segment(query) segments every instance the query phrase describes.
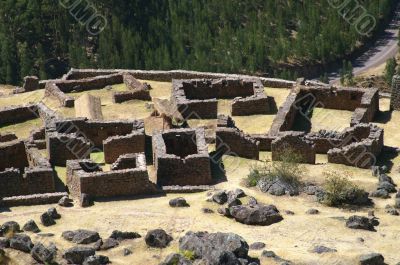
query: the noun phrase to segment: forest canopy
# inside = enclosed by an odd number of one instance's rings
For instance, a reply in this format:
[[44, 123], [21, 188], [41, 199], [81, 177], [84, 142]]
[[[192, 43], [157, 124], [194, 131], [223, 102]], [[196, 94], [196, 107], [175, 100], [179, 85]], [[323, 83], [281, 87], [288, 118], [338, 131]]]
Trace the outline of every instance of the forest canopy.
[[[121, 68], [138, 69], [182, 69], [219, 72], [265, 74], [270, 76], [282, 74], [286, 65], [312, 65], [318, 63], [325, 64], [344, 57], [362, 45], [368, 37], [373, 35], [391, 14], [395, 0], [363, 0], [358, 2], [378, 21], [374, 31], [368, 36], [359, 34], [353, 25], [347, 22], [327, 0], [163, 0], [98, 0], [90, 2], [79, 0], [1, 0], [0, 8], [0, 83], [19, 84], [25, 75], [36, 75], [43, 79], [59, 77], [71, 67]], [[76, 20], [69, 9], [63, 3], [77, 2], [84, 6], [88, 3], [94, 4], [95, 11], [106, 19], [107, 24], [101, 34], [93, 35], [88, 32], [86, 25]], [[288, 74], [287, 78], [295, 78]]]

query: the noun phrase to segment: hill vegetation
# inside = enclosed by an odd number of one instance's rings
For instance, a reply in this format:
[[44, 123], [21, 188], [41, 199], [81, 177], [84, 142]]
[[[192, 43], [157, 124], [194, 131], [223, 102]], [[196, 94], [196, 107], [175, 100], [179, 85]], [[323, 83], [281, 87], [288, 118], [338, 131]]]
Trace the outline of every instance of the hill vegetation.
[[[66, 72], [69, 67], [89, 67], [155, 69], [172, 69], [180, 68], [205, 71], [265, 74], [295, 79], [297, 73], [286, 71], [288, 65], [312, 65], [318, 63], [325, 64], [343, 57], [362, 45], [369, 36], [360, 35], [326, 0], [288, 0], [284, 1], [246, 0], [198, 0], [194, 1], [174, 0], [101, 0], [91, 1], [96, 10], [96, 14], [103, 15], [108, 24], [99, 35], [91, 35], [87, 32], [85, 23], [80, 23], [72, 16], [79, 8], [67, 8], [59, 3], [73, 3], [78, 1], [32, 0], [5, 0], [0, 2], [0, 83], [18, 84], [23, 76], [33, 74], [43, 79], [57, 77]], [[383, 18], [389, 18], [395, 0], [365, 0], [359, 1], [377, 21], [377, 25], [371, 35], [384, 23]], [[81, 22], [93, 14], [82, 12]], [[80, 1], [83, 10], [88, 1]]]

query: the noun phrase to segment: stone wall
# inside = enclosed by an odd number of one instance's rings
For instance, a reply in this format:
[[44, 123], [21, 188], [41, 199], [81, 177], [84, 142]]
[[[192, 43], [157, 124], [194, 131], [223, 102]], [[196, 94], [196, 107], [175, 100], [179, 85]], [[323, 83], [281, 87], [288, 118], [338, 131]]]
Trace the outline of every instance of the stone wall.
[[[212, 178], [208, 150], [205, 139], [205, 132], [203, 128], [199, 128], [197, 129], [182, 129], [168, 130], [161, 133], [155, 133], [152, 139], [154, 162], [157, 174], [157, 184], [162, 186], [169, 185], [179, 185], [183, 186], [190, 185], [206, 185], [212, 183]], [[179, 148], [186, 148], [186, 146], [178, 145], [172, 147], [166, 145], [172, 142], [170, 138], [186, 138], [187, 140], [191, 139], [196, 144], [196, 152], [183, 157], [179, 156], [183, 153], [189, 153], [179, 150]], [[169, 139], [167, 142], [163, 139]]]
[[[229, 78], [238, 79], [243, 79], [254, 78], [254, 76], [242, 75], [229, 74], [217, 73], [201, 72], [180, 70], [164, 71], [154, 71], [138, 70], [116, 69], [72, 69], [63, 77], [64, 80], [79, 79], [98, 76], [103, 75], [108, 75], [121, 72], [128, 73], [132, 74], [135, 78], [142, 80], [150, 80], [157, 81], [170, 82], [174, 79], [199, 79], [203, 78], [210, 79]], [[281, 79], [272, 78], [256, 77], [260, 79], [264, 86], [276, 88], [292, 88], [295, 84], [295, 82]]]
[[47, 82], [45, 86], [45, 96], [48, 97], [53, 97], [58, 100], [61, 106], [65, 107], [70, 108], [74, 107], [74, 103], [75, 99], [72, 97], [67, 95], [63, 92], [60, 89], [54, 82]]
[[[133, 153], [129, 154], [126, 154], [119, 156], [117, 160], [112, 164], [111, 169], [114, 170], [120, 170], [132, 168], [136, 168], [138, 164], [138, 161], [137, 161], [139, 158], [137, 154]], [[144, 155], [144, 153], [141, 154]]]
[[12, 124], [24, 122], [28, 120], [35, 119], [39, 117], [37, 106], [33, 104], [29, 104], [31, 105], [21, 106], [13, 106], [2, 108], [0, 110], [0, 126], [3, 126], [8, 124]]
[[245, 158], [259, 160], [259, 142], [250, 136], [244, 133], [236, 127], [233, 121], [230, 117], [223, 115], [218, 115], [218, 123], [216, 131], [216, 151], [220, 154], [243, 157]]
[[338, 148], [334, 148], [328, 151], [328, 161], [331, 163], [343, 164], [363, 168], [369, 168], [376, 163], [378, 157], [382, 150], [384, 143], [383, 144], [384, 130], [374, 125], [361, 124], [357, 126], [359, 130], [364, 134], [367, 128], [368, 136], [365, 138], [362, 137], [366, 135], [360, 135], [355, 130], [353, 138], [361, 140], [351, 143]]
[[101, 101], [100, 97], [96, 97], [89, 94], [85, 94], [76, 99], [75, 102], [75, 116], [78, 117], [82, 117], [87, 118], [93, 120], [103, 120], [102, 108]]
[[117, 92], [113, 92], [112, 97], [112, 102], [115, 103], [121, 103], [132, 100], [136, 100], [151, 101], [151, 99], [152, 99], [148, 90], [138, 90], [134, 91], [127, 91]]
[[278, 136], [272, 143], [271, 150], [272, 148], [272, 160], [277, 161], [281, 160], [282, 155], [291, 154], [296, 154], [299, 160], [298, 162], [311, 164], [315, 164], [316, 152], [314, 142], [310, 141], [305, 138], [305, 133], [301, 132], [297, 132], [289, 131], [290, 132], [285, 132]]
[[14, 196], [10, 197], [0, 198], [0, 207], [7, 207], [28, 206], [38, 205], [51, 204], [56, 204], [62, 197], [67, 196], [68, 196], [68, 193], [64, 192], [59, 192], [55, 193], [52, 193], [36, 194], [20, 196]]
[[140, 130], [127, 135], [121, 136], [116, 136], [107, 138], [103, 143], [103, 149], [104, 153], [105, 161], [108, 164], [114, 163], [121, 155], [132, 153], [141, 153], [145, 151], [145, 135], [144, 130]]
[[14, 133], [8, 132], [4, 132], [6, 133], [0, 133], [0, 143], [5, 142], [13, 141], [14, 140], [18, 139], [18, 138]]
[[71, 160], [67, 162], [67, 185], [71, 194], [79, 198], [83, 192], [94, 198], [99, 198], [119, 196], [151, 195], [158, 192], [156, 185], [149, 180], [149, 177], [147, 172], [145, 158], [143, 154], [138, 156], [137, 163], [135, 168], [105, 172], [101, 171], [101, 169], [91, 170], [86, 169], [83, 165], [89, 163], [93, 163], [93, 161], [77, 160]]
[[1, 171], [7, 168], [17, 168], [22, 170], [29, 165], [28, 161], [24, 142], [21, 140], [12, 140], [14, 141], [0, 143], [0, 171]]
[[400, 110], [400, 75], [396, 75], [393, 77], [392, 84], [392, 89], [390, 106], [391, 110]]
[[280, 106], [277, 114], [274, 119], [269, 131], [269, 135], [273, 136], [277, 136], [281, 131], [288, 131], [292, 128], [296, 118], [298, 110], [295, 106], [296, 101], [298, 100], [299, 96], [297, 93], [291, 93], [286, 99], [282, 106]]

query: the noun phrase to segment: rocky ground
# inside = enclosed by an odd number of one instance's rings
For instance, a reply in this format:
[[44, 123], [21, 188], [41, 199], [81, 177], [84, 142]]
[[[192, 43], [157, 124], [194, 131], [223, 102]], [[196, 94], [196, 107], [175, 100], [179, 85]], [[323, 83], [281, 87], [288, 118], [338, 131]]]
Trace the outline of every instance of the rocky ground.
[[[0, 225], [13, 221], [19, 224], [9, 223], [1, 227], [0, 248], [7, 246], [0, 253], [4, 264], [36, 264], [52, 257], [60, 264], [81, 264], [103, 264], [109, 260], [114, 264], [219, 264], [382, 264], [383, 257], [386, 264], [397, 264], [400, 260], [398, 245], [400, 233], [400, 217], [396, 215], [396, 194], [387, 183], [392, 182], [380, 173], [388, 175], [394, 184], [400, 184], [400, 159], [392, 149], [385, 149], [384, 155], [379, 159], [379, 163], [387, 165], [387, 169], [374, 176], [373, 171], [326, 163], [326, 156], [318, 155], [316, 165], [305, 165], [304, 183], [312, 183], [317, 187], [324, 183], [324, 172], [331, 170], [346, 172], [348, 179], [375, 196], [370, 198], [374, 204], [366, 206], [329, 207], [320, 203], [311, 188], [299, 190], [298, 195], [280, 191], [279, 187], [275, 186], [273, 195], [264, 187], [246, 187], [244, 180], [256, 161], [230, 157], [223, 157], [227, 180], [216, 185], [214, 190], [190, 194], [169, 194], [145, 198], [126, 198], [115, 200], [96, 201], [93, 206], [86, 208], [79, 207], [77, 202], [72, 202], [73, 208], [66, 199], [59, 205], [48, 205], [29, 207], [19, 207], [0, 210]], [[385, 142], [387, 146], [400, 146], [397, 134], [400, 115], [396, 112], [389, 115], [387, 99], [381, 99], [382, 114], [377, 118], [377, 124], [385, 129]], [[274, 115], [260, 115], [256, 120], [263, 120], [262, 124], [252, 123], [242, 117], [243, 130], [265, 132], [269, 126], [265, 120], [272, 120]], [[153, 82], [154, 92], [161, 96], [167, 97], [168, 84]], [[288, 91], [266, 88], [282, 103]], [[262, 152], [261, 159], [270, 158], [270, 153]], [[335, 119], [322, 121], [331, 126]], [[11, 99], [2, 98], [0, 105]], [[18, 102], [18, 98], [13, 98], [12, 102]], [[150, 174], [155, 171], [149, 166]], [[105, 107], [112, 109], [108, 102]]]

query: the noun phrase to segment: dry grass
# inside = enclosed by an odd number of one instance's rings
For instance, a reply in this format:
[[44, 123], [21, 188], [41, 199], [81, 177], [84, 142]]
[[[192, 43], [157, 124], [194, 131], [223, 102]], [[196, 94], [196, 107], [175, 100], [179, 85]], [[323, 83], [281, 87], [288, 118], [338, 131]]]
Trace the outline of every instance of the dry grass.
[[28, 121], [16, 124], [9, 125], [1, 127], [0, 128], [0, 133], [8, 132], [12, 132], [16, 134], [16, 136], [20, 139], [26, 139], [29, 137], [30, 133], [33, 129], [37, 129], [43, 126], [43, 123], [41, 119], [37, 118], [38, 119], [33, 119]]
[[336, 110], [332, 109], [315, 108], [311, 120], [312, 126], [311, 130], [316, 132], [322, 129], [338, 131], [340, 132], [344, 130], [345, 128], [350, 127], [350, 123], [353, 112], [351, 111]]

